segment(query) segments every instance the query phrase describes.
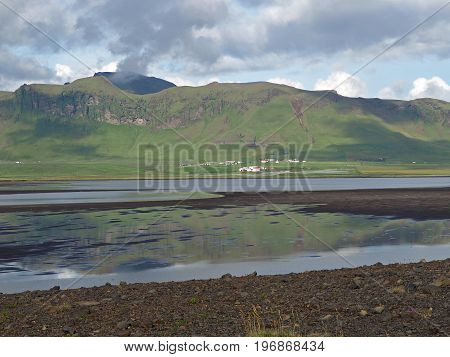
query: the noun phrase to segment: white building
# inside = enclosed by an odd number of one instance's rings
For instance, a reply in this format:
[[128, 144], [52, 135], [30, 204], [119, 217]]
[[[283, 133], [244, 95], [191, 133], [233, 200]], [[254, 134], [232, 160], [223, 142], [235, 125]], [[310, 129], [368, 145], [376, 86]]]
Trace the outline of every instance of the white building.
[[238, 170], [241, 172], [261, 172], [262, 168], [259, 166], [249, 166], [247, 167], [243, 167]]

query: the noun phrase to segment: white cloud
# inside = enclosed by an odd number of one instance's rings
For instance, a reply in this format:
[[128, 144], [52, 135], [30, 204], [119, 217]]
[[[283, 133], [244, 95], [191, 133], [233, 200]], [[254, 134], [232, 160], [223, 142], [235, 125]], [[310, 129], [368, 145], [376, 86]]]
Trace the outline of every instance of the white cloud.
[[195, 27], [193, 28], [192, 29], [192, 36], [196, 39], [202, 38], [207, 38], [212, 39], [218, 42], [221, 38], [221, 34], [218, 28], [216, 27], [203, 27], [199, 28]]
[[[94, 23], [104, 32], [104, 42], [113, 55], [122, 57], [118, 68], [145, 73], [150, 65], [167, 61], [167, 67], [183, 68], [183, 75], [219, 75], [225, 72], [235, 72], [259, 69], [262, 57], [277, 56], [283, 61], [272, 61], [263, 64], [264, 70], [272, 70], [281, 67], [292, 66], [292, 59], [301, 59], [305, 61], [324, 56], [329, 59], [333, 55], [349, 57], [353, 61], [355, 56], [372, 57], [434, 11], [440, 4], [440, 0], [411, 0], [407, 2], [396, 0], [386, 0], [367, 3], [355, 0], [340, 2], [333, 0], [321, 2], [310, 0], [259, 0], [173, 1], [155, 0], [151, 2], [137, 2], [132, 8], [121, 2], [105, 0], [94, 10], [85, 15], [82, 28], [87, 33]], [[402, 56], [408, 60], [416, 55], [434, 55], [446, 58], [450, 56], [449, 34], [450, 28], [442, 13], [427, 24], [426, 28], [414, 32], [385, 55], [384, 59]], [[378, 21], [383, 18], [383, 27]]]
[[2, 76], [0, 74], [0, 90], [10, 91], [14, 91], [19, 88], [23, 83], [24, 85], [23, 81], [19, 81], [6, 79]]
[[[446, 83], [443, 79], [437, 76], [434, 76], [428, 79], [421, 77], [414, 80], [411, 87], [403, 81], [397, 81], [392, 84], [381, 89], [378, 94], [381, 99], [401, 99], [408, 100], [422, 98], [432, 98], [450, 101], [450, 85]], [[410, 89], [408, 90], [407, 85]]]
[[307, 0], [291, 0], [287, 1], [278, 1], [274, 3], [269, 5], [263, 9], [261, 13], [263, 18], [265, 18], [267, 22], [278, 25], [284, 25], [294, 21], [298, 20], [314, 7], [312, 2]]
[[407, 92], [406, 83], [403, 81], [396, 81], [391, 85], [383, 88], [378, 92], [378, 96], [383, 99], [404, 99]]
[[281, 84], [296, 88], [301, 89], [305, 88], [304, 87], [302, 83], [298, 81], [294, 81], [286, 78], [278, 77], [276, 77], [274, 78], [269, 79], [266, 81], [272, 83], [277, 84]]
[[351, 97], [355, 97], [362, 96], [365, 91], [365, 83], [359, 78], [342, 71], [335, 71], [330, 74], [326, 79], [318, 79], [314, 86], [314, 90], [336, 90], [338, 94], [345, 96]]
[[217, 77], [212, 77], [203, 79], [193, 80], [177, 76], [163, 76], [164, 79], [173, 83], [178, 86], [192, 86], [190, 87], [201, 86], [206, 85], [213, 82], [220, 82], [220, 79]]
[[443, 79], [437, 76], [434, 76], [428, 79], [422, 77], [416, 79], [413, 83], [413, 88], [410, 90], [409, 95], [411, 99], [422, 98], [434, 98], [443, 100], [450, 101], [450, 85], [446, 83]]
[[166, 76], [162, 77], [166, 80], [171, 82], [178, 86], [194, 86], [196, 85], [195, 82], [185, 78], [180, 77], [168, 76]]
[[395, 99], [399, 98], [395, 92], [392, 87], [388, 86], [383, 88], [378, 92], [378, 97], [382, 99]]
[[62, 64], [56, 64], [55, 68], [56, 70], [56, 76], [61, 79], [65, 81], [67, 81], [71, 80], [74, 74], [73, 71], [70, 66]]
[[98, 72], [115, 72], [117, 70], [118, 62], [119, 61], [114, 61], [102, 66], [100, 69], [96, 70]]
[[73, 68], [68, 65], [62, 64], [55, 64], [56, 77], [56, 81], [49, 81], [53, 83], [70, 82], [77, 79], [93, 76], [94, 72], [115, 72], [117, 69], [118, 61], [114, 61], [103, 65], [99, 65], [99, 67], [94, 67], [90, 70], [83, 67], [75, 67]]

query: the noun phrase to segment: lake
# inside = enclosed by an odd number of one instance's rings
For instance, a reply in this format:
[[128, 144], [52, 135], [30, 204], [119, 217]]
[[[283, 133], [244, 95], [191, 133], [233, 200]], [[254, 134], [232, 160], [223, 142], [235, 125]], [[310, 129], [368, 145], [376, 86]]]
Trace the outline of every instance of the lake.
[[0, 214], [0, 292], [46, 289], [58, 284], [63, 288], [99, 285], [106, 283], [162, 281], [213, 278], [227, 273], [242, 275], [256, 271], [260, 274], [274, 274], [357, 266], [368, 264], [443, 259], [450, 256], [450, 220], [436, 220], [416, 221], [409, 219], [392, 219], [388, 217], [322, 213], [312, 214], [303, 212], [301, 206], [279, 205], [289, 216], [275, 210], [271, 205], [260, 204], [251, 206], [235, 206], [207, 209], [184, 207], [159, 207], [98, 211], [26, 212]]
[[[72, 181], [34, 182], [0, 183], [0, 191], [8, 194], [0, 194], [0, 206], [24, 205], [117, 202], [161, 201], [168, 200], [179, 200], [187, 198], [210, 198], [212, 193], [228, 192], [281, 191], [313, 191], [375, 189], [422, 188], [450, 187], [450, 177], [419, 177], [397, 178], [323, 178], [303, 179], [281, 178], [258, 178], [250, 176], [245, 178], [225, 179], [216, 178], [212, 179], [166, 180], [149, 180], [145, 181], [127, 180]], [[195, 197], [190, 197], [191, 193], [195, 191]], [[21, 192], [16, 195], [12, 192]]]
[[[379, 262], [386, 263], [444, 259], [450, 257], [450, 220], [428, 220], [396, 219], [389, 217], [327, 213], [306, 213], [300, 205], [278, 205], [287, 215], [267, 204], [255, 204], [246, 206], [227, 206], [211, 208], [195, 208], [187, 206], [169, 206], [106, 210], [70, 210], [30, 212], [0, 213], [0, 291], [5, 293], [48, 288], [58, 284], [63, 288], [100, 285], [106, 283], [163, 281], [214, 278], [225, 274], [244, 275], [256, 271], [260, 274], [276, 274], [367, 265]], [[194, 198], [214, 197], [216, 192], [244, 191], [319, 190], [372, 189], [430, 187], [450, 187], [450, 177], [420, 178], [347, 178], [302, 180], [294, 179], [260, 179], [250, 177], [246, 179], [183, 180], [148, 181], [137, 193], [137, 182], [133, 180], [82, 181], [0, 184], [0, 206], [103, 202], [148, 201], [160, 201], [186, 198], [195, 190]]]

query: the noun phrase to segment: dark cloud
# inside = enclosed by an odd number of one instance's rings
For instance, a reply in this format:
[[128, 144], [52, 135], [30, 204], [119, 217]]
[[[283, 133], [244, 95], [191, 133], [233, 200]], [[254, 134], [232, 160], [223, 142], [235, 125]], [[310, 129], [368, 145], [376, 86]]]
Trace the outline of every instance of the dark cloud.
[[[354, 0], [303, 1], [289, 0], [174, 0], [130, 1], [98, 0], [58, 1], [17, 0], [9, 2], [10, 6], [68, 50], [84, 49], [91, 44], [102, 50], [106, 48], [114, 56], [121, 59], [118, 69], [145, 73], [150, 66], [163, 64], [185, 74], [214, 74], [229, 71], [283, 68], [294, 59], [301, 58], [304, 62], [334, 55], [372, 56], [431, 14], [442, 4], [441, 0], [412, 0], [407, 2], [396, 0], [381, 0], [369, 2]], [[436, 55], [446, 59], [450, 56], [450, 42], [449, 7], [409, 36], [391, 51], [391, 55], [399, 56]], [[16, 48], [26, 48], [28, 53], [51, 54], [62, 50], [31, 26], [5, 8], [0, 5], [0, 50], [14, 54]], [[4, 70], [7, 76], [22, 76], [26, 67], [20, 60]], [[35, 63], [39, 73], [46, 72]]]
[[8, 1], [8, 8], [0, 4], [0, 45], [5, 46], [16, 46], [27, 47], [41, 53], [52, 52], [56, 52], [61, 49], [38, 30], [44, 32], [55, 41], [63, 46], [67, 46], [79, 35], [74, 32], [73, 24], [74, 19], [77, 14], [72, 11], [67, 3], [63, 1], [48, 0], [44, 3], [36, 0], [27, 1], [23, 0]]
[[0, 49], [0, 74], [4, 80], [27, 80], [31, 79], [36, 80], [48, 79], [54, 77], [54, 71], [40, 64], [39, 62], [32, 58], [18, 56], [5, 50]]
[[[84, 23], [100, 23], [112, 39], [107, 42], [111, 53], [125, 58], [119, 65], [120, 69], [144, 72], [149, 64], [157, 63], [165, 59], [179, 63], [187, 69], [208, 72], [253, 68], [268, 55], [306, 57], [335, 54], [347, 51], [361, 54], [365, 51], [378, 51], [392, 41], [401, 36], [433, 12], [441, 3], [437, 1], [422, 2], [418, 0], [407, 2], [381, 0], [376, 2], [346, 1], [264, 1], [251, 0], [173, 1], [169, 2], [157, 0], [152, 2], [132, 1], [122, 2], [106, 0], [88, 15]], [[450, 37], [450, 30], [446, 22], [450, 9], [446, 10], [398, 45], [397, 52], [431, 53], [448, 57], [450, 43], [443, 43], [441, 39]], [[440, 40], [440, 48], [435, 46]]]
[[229, 17], [227, 2], [222, 0], [206, 1], [173, 1], [169, 2], [160, 0], [150, 2], [134, 1], [123, 2], [111, 1], [103, 4], [94, 9], [87, 18], [89, 22], [102, 24], [113, 38], [109, 43], [109, 50], [116, 55], [125, 56], [124, 60], [119, 64], [119, 69], [145, 72], [147, 65], [169, 55], [175, 58], [187, 58], [201, 63], [214, 61], [220, 54], [220, 50], [213, 40], [205, 38], [194, 38], [192, 34], [195, 29], [215, 26], [223, 20]]
[[22, 56], [18, 56], [0, 47], [0, 89], [14, 90], [23, 83], [38, 82], [40, 81], [45, 82], [52, 81], [55, 77], [54, 71], [45, 66], [41, 65], [39, 62], [32, 58]]
[[36, 0], [17, 0], [4, 2], [6, 6], [0, 3], [0, 87], [11, 89], [24, 82], [40, 81], [47, 82], [54, 80], [56, 76], [55, 70], [40, 63], [33, 57], [33, 53], [41, 55], [58, 53], [62, 50], [55, 42], [65, 48], [70, 49], [96, 42], [105, 37], [98, 33], [94, 37], [95, 27], [83, 21], [83, 14], [88, 11], [90, 2], [82, 1], [86, 6], [78, 7], [70, 2], [55, 0], [48, 0], [44, 2]]

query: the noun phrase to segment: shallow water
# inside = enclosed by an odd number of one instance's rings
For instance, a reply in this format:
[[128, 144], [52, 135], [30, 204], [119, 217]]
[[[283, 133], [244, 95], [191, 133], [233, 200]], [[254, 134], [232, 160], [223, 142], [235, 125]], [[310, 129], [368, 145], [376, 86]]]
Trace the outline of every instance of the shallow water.
[[[267, 178], [246, 177], [248, 178], [222, 179], [156, 180], [139, 181], [135, 180], [64, 181], [46, 182], [21, 182], [12, 184], [6, 183], [0, 184], [0, 191], [19, 191], [19, 194], [0, 194], [0, 206], [21, 205], [39, 205], [81, 203], [155, 201], [174, 200], [188, 198], [192, 192], [196, 192], [195, 198], [208, 198], [207, 193], [228, 192], [281, 191], [311, 191], [372, 189], [423, 188], [450, 187], [450, 177], [386, 178], [319, 178], [313, 179]], [[85, 192], [64, 192], [64, 190], [81, 191]], [[62, 192], [31, 192], [34, 191], [51, 191]]]
[[450, 254], [450, 220], [436, 220], [416, 221], [408, 219], [327, 213], [309, 214], [302, 212], [302, 206], [279, 205], [288, 215], [275, 211], [271, 205], [260, 205], [205, 209], [195, 209], [187, 207], [158, 207], [101, 211], [43, 212], [25, 212], [0, 214], [0, 291], [9, 292], [48, 288], [59, 284], [62, 288], [98, 285], [107, 282], [117, 283], [121, 281], [137, 282], [179, 280], [218, 277], [226, 273], [241, 275], [256, 271], [260, 274], [274, 274], [363, 265], [376, 263], [403, 262], [449, 258]]

